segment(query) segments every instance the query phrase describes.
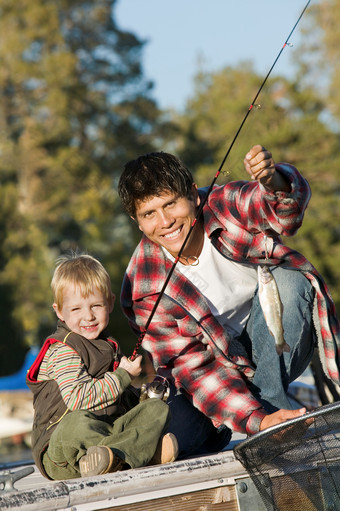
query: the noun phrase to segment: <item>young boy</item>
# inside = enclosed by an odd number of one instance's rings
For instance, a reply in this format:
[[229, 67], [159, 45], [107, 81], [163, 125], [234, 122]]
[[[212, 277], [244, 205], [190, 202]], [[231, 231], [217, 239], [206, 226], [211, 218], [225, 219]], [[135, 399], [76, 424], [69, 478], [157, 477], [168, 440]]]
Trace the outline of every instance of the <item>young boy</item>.
[[168, 405], [160, 399], [152, 398], [139, 403], [138, 391], [130, 385], [131, 381], [141, 373], [141, 355], [132, 361], [121, 355], [117, 342], [108, 336], [106, 329], [114, 303], [109, 276], [100, 262], [88, 255], [77, 255], [62, 258], [56, 268], [51, 285], [54, 297], [53, 307], [59, 320], [56, 332], [47, 338], [27, 375], [27, 383], [34, 395], [34, 420], [32, 436], [32, 447], [35, 463], [45, 477], [56, 480], [98, 475], [123, 469], [173, 461], [177, 455], [177, 441], [173, 434], [164, 434], [170, 418]]

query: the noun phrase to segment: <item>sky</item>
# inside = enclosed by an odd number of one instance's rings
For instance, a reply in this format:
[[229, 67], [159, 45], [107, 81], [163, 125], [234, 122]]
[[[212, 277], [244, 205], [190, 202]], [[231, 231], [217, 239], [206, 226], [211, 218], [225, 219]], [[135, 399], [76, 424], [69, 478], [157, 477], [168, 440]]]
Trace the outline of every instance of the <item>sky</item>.
[[[199, 68], [198, 61], [203, 62], [203, 70], [209, 72], [219, 71], [228, 65], [233, 66], [242, 61], [251, 61], [255, 70], [265, 77], [283, 46], [308, 0], [117, 0], [115, 11], [115, 18], [120, 29], [128, 30], [147, 42], [144, 47], [142, 63], [145, 77], [154, 82], [153, 97], [163, 109], [174, 108], [178, 110], [184, 108], [185, 102], [193, 93], [193, 77]], [[286, 46], [273, 70], [272, 74], [294, 75], [294, 51], [299, 45], [300, 32], [306, 18], [304, 14], [289, 41], [294, 47]]]

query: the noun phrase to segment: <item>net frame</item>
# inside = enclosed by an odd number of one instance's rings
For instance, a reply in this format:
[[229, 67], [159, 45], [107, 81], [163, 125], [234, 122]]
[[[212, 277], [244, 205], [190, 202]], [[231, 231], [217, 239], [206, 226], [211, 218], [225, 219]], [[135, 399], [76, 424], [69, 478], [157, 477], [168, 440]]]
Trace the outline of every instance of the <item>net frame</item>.
[[268, 511], [335, 511], [340, 510], [340, 402], [322, 406], [297, 418], [267, 429], [241, 442], [234, 447], [234, 455], [242, 464], [249, 474], [259, 493]]

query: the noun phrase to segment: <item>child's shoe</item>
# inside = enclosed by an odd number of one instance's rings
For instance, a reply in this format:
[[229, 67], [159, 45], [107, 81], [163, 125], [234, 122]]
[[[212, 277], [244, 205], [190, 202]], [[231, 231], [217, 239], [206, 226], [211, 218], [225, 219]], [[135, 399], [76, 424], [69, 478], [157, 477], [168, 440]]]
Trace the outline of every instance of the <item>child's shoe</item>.
[[91, 446], [87, 451], [86, 455], [82, 456], [79, 461], [79, 465], [81, 476], [82, 477], [94, 476], [104, 474], [121, 470], [126, 463], [114, 453], [109, 447], [101, 445], [102, 446]]
[[167, 433], [160, 438], [158, 445], [155, 453], [149, 464], [151, 465], [162, 464], [171, 462], [175, 461], [178, 455], [178, 443], [175, 435], [171, 433]]

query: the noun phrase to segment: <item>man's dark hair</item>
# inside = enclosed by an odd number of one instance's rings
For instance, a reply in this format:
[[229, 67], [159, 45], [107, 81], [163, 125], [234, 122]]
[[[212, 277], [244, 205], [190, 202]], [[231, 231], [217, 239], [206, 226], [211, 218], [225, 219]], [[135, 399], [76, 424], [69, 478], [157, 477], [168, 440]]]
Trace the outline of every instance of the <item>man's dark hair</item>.
[[130, 216], [135, 218], [136, 214], [136, 203], [169, 191], [181, 197], [192, 198], [192, 192], [193, 178], [190, 172], [180, 160], [173, 155], [163, 152], [153, 152], [141, 156], [134, 160], [128, 162], [125, 166], [118, 185], [118, 192], [124, 208]]

